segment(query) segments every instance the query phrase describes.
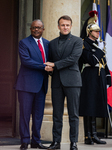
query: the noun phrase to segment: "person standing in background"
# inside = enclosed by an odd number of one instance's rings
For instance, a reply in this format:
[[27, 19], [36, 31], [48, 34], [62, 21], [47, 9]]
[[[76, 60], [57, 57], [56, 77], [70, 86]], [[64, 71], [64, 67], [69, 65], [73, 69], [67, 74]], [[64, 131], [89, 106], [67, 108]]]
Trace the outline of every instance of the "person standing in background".
[[101, 29], [100, 28], [95, 22], [97, 19], [97, 12], [95, 11], [91, 11], [90, 14], [93, 13], [91, 14], [95, 13], [93, 17], [88, 18], [83, 27], [81, 35], [84, 39], [83, 44], [83, 52], [79, 60], [79, 65], [82, 72], [82, 86], [80, 100], [79, 115], [84, 117], [84, 122], [85, 142], [85, 144], [93, 145], [94, 143], [101, 144], [106, 144], [106, 142], [99, 139], [97, 135], [96, 126], [96, 117], [108, 117], [107, 108], [107, 85], [111, 86], [111, 78], [109, 70], [107, 64], [105, 56], [105, 47], [101, 49], [98, 44], [98, 40]]

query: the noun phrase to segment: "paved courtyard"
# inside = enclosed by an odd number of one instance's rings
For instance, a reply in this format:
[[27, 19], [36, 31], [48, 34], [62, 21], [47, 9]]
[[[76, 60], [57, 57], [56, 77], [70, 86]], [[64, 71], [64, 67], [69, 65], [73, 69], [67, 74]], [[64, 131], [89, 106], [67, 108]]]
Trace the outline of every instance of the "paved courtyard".
[[[86, 145], [82, 143], [78, 143], [77, 146], [78, 144], [78, 150], [112, 150], [112, 139], [103, 139], [108, 143], [105, 145], [100, 145], [96, 144], [92, 145]], [[19, 150], [20, 145], [15, 145], [13, 146], [0, 146], [0, 150]], [[61, 150], [69, 150], [70, 145], [68, 144], [61, 144]], [[29, 145], [29, 147], [28, 150], [37, 150], [35, 149], [31, 149]], [[47, 146], [49, 146], [49, 144], [44, 144]]]

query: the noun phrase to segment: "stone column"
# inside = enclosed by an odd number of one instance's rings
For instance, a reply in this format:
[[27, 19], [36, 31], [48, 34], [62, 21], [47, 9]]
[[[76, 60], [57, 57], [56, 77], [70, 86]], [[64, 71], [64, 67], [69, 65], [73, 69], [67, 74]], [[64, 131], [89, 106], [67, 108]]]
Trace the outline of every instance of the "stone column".
[[[42, 18], [41, 18], [44, 23], [45, 27], [45, 31], [44, 32], [43, 37], [49, 40], [51, 40], [55, 38], [59, 35], [59, 31], [57, 27], [58, 26], [57, 23], [59, 17], [63, 15], [69, 15], [72, 19], [73, 21], [71, 33], [74, 35], [79, 36], [80, 34], [80, 23], [81, 17], [80, 19], [81, 9], [81, 1], [79, 0], [43, 0], [42, 3], [42, 10], [41, 8], [42, 15], [41, 13]], [[44, 140], [48, 141], [52, 141], [52, 109], [51, 96], [51, 92], [50, 83], [51, 81], [49, 77], [49, 85], [48, 92], [46, 98], [46, 102], [44, 115], [43, 122], [41, 130], [41, 139]], [[64, 111], [63, 122], [62, 141], [64, 143], [70, 142], [69, 141], [69, 131], [68, 116], [67, 112], [66, 101], [65, 102], [65, 106]], [[83, 120], [80, 116], [79, 123], [79, 142], [82, 142], [83, 140], [84, 135], [83, 134]]]

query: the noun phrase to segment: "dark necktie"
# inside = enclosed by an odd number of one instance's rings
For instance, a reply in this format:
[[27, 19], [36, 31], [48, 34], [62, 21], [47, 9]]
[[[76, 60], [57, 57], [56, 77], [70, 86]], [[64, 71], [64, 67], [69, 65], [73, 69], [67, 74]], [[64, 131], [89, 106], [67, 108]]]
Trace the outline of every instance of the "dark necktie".
[[45, 62], [45, 57], [43, 48], [40, 42], [40, 40], [36, 41], [38, 42], [38, 46], [41, 52], [42, 57], [43, 61], [44, 64]]

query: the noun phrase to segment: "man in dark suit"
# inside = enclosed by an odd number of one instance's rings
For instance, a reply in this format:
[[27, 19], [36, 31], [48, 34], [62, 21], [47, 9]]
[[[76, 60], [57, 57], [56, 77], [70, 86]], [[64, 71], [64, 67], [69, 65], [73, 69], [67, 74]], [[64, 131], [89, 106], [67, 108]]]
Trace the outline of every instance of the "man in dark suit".
[[78, 140], [78, 135], [79, 115], [79, 104], [80, 88], [82, 85], [81, 81], [81, 77], [78, 65], [78, 61], [80, 56], [81, 56], [82, 50], [82, 39], [78, 37], [74, 36], [70, 33], [72, 25], [72, 21], [70, 17], [68, 16], [63, 16], [59, 18], [58, 23], [58, 27], [60, 31], [60, 36], [57, 38], [51, 41], [49, 45], [50, 61], [45, 63], [47, 65], [45, 69], [48, 70], [47, 66], [55, 68], [54, 69], [52, 75], [52, 85], [51, 83], [52, 91], [52, 95], [53, 115], [53, 141], [49, 148], [50, 149], [60, 149], [61, 136], [62, 128], [62, 120], [64, 108], [64, 100], [66, 96], [67, 98], [67, 105], [69, 117], [70, 133], [70, 140], [71, 142], [70, 146], [70, 150], [77, 150], [77, 146], [76, 143]]
[[47, 149], [46, 148], [46, 147], [41, 144], [40, 137], [40, 132], [43, 116], [45, 101], [45, 96], [47, 92], [48, 82], [48, 75], [46, 71], [45, 70], [45, 64], [44, 64], [48, 59], [48, 47], [49, 43], [46, 39], [42, 38], [42, 34], [44, 30], [44, 25], [41, 20], [34, 20], [31, 25], [31, 35], [28, 37], [24, 39], [19, 42], [19, 52], [21, 63], [20, 69], [16, 84], [15, 89], [18, 90], [18, 96], [20, 107], [20, 127], [21, 145], [20, 149], [22, 150], [26, 150], [28, 148], [28, 144], [30, 144], [30, 137], [29, 126], [30, 116], [32, 113], [32, 133], [31, 148]]

